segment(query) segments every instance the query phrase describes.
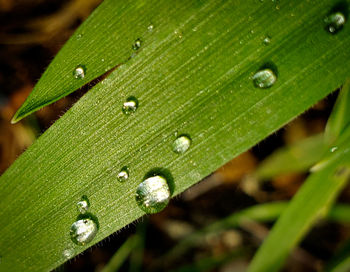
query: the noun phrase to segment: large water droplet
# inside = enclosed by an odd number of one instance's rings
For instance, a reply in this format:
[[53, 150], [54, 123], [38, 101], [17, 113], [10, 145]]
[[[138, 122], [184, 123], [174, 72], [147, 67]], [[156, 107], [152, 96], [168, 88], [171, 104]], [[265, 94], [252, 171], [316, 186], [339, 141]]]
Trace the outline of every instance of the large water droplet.
[[191, 144], [191, 140], [189, 136], [185, 135], [180, 135], [173, 143], [172, 148], [175, 153], [181, 154], [186, 152], [189, 148]]
[[136, 194], [136, 199], [137, 203], [142, 210], [147, 213], [155, 213], [159, 212], [164, 209], [167, 205], [169, 201], [170, 195], [170, 190], [167, 181], [164, 177], [159, 175], [151, 177], [146, 179], [137, 187]]
[[261, 88], [268, 88], [274, 85], [277, 79], [277, 77], [273, 71], [271, 69], [267, 68], [266, 69], [258, 70], [260, 71], [256, 72], [252, 78], [255, 86]]
[[326, 17], [325, 22], [327, 25], [327, 29], [330, 33], [334, 34], [338, 32], [338, 31], [342, 29], [346, 22], [346, 18], [343, 13], [339, 12], [335, 12]]
[[83, 79], [85, 76], [85, 67], [81, 65], [78, 66], [74, 69], [73, 74], [74, 78], [79, 79]]
[[84, 195], [78, 203], [77, 201], [77, 206], [79, 213], [84, 214], [87, 212], [90, 206], [88, 198], [85, 196]]
[[119, 182], [125, 182], [129, 177], [129, 172], [127, 167], [123, 167], [120, 171], [117, 176]]
[[98, 226], [96, 221], [91, 217], [86, 216], [85, 218], [82, 218], [78, 220], [71, 225], [70, 231], [70, 235], [71, 239], [75, 244], [80, 245], [85, 245], [93, 240], [96, 235], [98, 231]]
[[138, 106], [138, 100], [134, 97], [129, 97], [123, 104], [122, 110], [124, 114], [129, 115], [133, 113], [137, 110]]
[[138, 40], [137, 38], [133, 44], [132, 48], [134, 49], [132, 50], [138, 50], [141, 46], [142, 42], [140, 38], [138, 38]]

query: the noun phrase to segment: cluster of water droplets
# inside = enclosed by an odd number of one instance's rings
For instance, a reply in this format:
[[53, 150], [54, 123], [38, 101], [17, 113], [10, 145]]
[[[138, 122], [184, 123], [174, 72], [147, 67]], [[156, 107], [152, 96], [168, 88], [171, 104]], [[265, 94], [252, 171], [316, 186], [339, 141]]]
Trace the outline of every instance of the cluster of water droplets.
[[[155, 174], [146, 178], [137, 186], [135, 196], [137, 205], [146, 213], [156, 213], [164, 209], [167, 205], [171, 196], [171, 191], [169, 187], [169, 182], [162, 174]], [[95, 217], [88, 213], [90, 205], [87, 197], [83, 197], [77, 204], [77, 208], [80, 214], [75, 222], [71, 225], [70, 232], [71, 240], [78, 245], [85, 245], [93, 240], [98, 231], [98, 223]], [[269, 67], [265, 67], [256, 71], [251, 78], [255, 87], [262, 89], [270, 88], [277, 82], [277, 75], [276, 70]], [[338, 11], [331, 14], [324, 20], [327, 25], [327, 31], [334, 34], [343, 28], [346, 22], [346, 18], [343, 13]], [[189, 135], [182, 134], [174, 140], [171, 147], [173, 152], [177, 154], [183, 154], [190, 148], [192, 141]], [[134, 114], [138, 108], [139, 103], [136, 97], [130, 96], [125, 101], [122, 106], [122, 112], [126, 115]], [[86, 72], [86, 68], [82, 65], [78, 65], [73, 72], [74, 79], [84, 79]], [[117, 175], [117, 180], [122, 183], [129, 179], [129, 168], [123, 167]], [[136, 51], [139, 50], [142, 44], [142, 40], [138, 37], [132, 45], [132, 49]], [[74, 249], [66, 249], [62, 254], [67, 258], [71, 258], [74, 254]], [[271, 44], [271, 36], [265, 36], [262, 41], [265, 46]], [[177, 29], [173, 32], [177, 38], [181, 39], [183, 35], [181, 31]], [[146, 29], [150, 32], [154, 30], [154, 25], [150, 24]], [[278, 1], [275, 0], [276, 8], [279, 8]], [[337, 148], [331, 148], [331, 152], [335, 152]]]
[[334, 34], [341, 30], [344, 26], [346, 22], [346, 18], [344, 14], [342, 12], [338, 11], [331, 14], [325, 18], [325, 22], [327, 25], [327, 29], [330, 33]]
[[[83, 196], [80, 201], [78, 201], [76, 205], [79, 213], [80, 213], [76, 221], [71, 225], [70, 230], [70, 235], [71, 239], [75, 244], [80, 245], [85, 245], [93, 240], [96, 235], [98, 231], [98, 224], [97, 219], [92, 214], [88, 213], [90, 206], [89, 199], [85, 196]], [[64, 254], [68, 255], [68, 251]]]

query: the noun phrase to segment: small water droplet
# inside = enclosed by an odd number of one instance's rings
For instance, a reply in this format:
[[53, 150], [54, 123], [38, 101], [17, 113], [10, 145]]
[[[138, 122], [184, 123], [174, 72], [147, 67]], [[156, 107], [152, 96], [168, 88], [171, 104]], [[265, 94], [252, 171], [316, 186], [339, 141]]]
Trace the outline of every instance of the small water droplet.
[[78, 66], [74, 69], [73, 74], [74, 78], [79, 79], [83, 79], [85, 76], [85, 67], [81, 65]]
[[154, 27], [153, 23], [152, 25], [151, 23], [147, 28], [149, 32], [153, 31]]
[[331, 147], [330, 150], [331, 153], [335, 152], [338, 148], [339, 147], [333, 146], [335, 147]]
[[137, 187], [136, 194], [136, 201], [139, 206], [144, 212], [148, 213], [155, 213], [159, 212], [164, 209], [167, 205], [169, 201], [170, 195], [170, 190], [167, 181], [164, 177], [159, 175], [151, 177], [146, 179]]
[[76, 37], [77, 40], [80, 40], [81, 39], [83, 35], [82, 34], [78, 34]]
[[263, 44], [265, 45], [269, 45], [271, 42], [271, 38], [268, 36], [266, 36], [263, 40]]
[[343, 13], [339, 12], [334, 12], [325, 18], [325, 20], [324, 20], [327, 25], [327, 29], [331, 34], [335, 34], [336, 33], [342, 29], [346, 22], [346, 18]]
[[252, 78], [255, 86], [259, 88], [268, 88], [274, 85], [277, 79], [277, 77], [275, 74], [271, 69], [267, 68], [266, 69], [258, 70], [260, 71], [256, 72]]
[[103, 63], [105, 61], [103, 57], [101, 60]]
[[129, 172], [127, 167], [123, 167], [120, 171], [117, 176], [119, 182], [125, 182], [129, 177]]
[[179, 30], [175, 30], [174, 33], [179, 39], [182, 39], [183, 35], [181, 31]]
[[97, 222], [91, 217], [87, 216], [85, 217], [80, 219], [75, 222], [71, 225], [70, 231], [70, 235], [71, 239], [75, 244], [80, 245], [85, 245], [93, 240], [96, 235], [98, 231], [98, 227]]
[[189, 148], [191, 144], [191, 138], [186, 135], [180, 135], [173, 143], [172, 148], [175, 153], [182, 154], [186, 152]]
[[122, 110], [125, 115], [129, 115], [133, 113], [137, 110], [138, 106], [138, 100], [134, 97], [129, 97], [123, 104]]
[[142, 42], [140, 38], [139, 38], [137, 39], [136, 39], [132, 46], [133, 51], [134, 50], [138, 50], [141, 46]]
[[78, 203], [77, 201], [77, 208], [79, 213], [84, 214], [87, 212], [90, 206], [90, 204], [88, 198], [85, 196], [84, 195]]
[[65, 249], [62, 254], [65, 259], [69, 259], [73, 257], [75, 252], [74, 249]]

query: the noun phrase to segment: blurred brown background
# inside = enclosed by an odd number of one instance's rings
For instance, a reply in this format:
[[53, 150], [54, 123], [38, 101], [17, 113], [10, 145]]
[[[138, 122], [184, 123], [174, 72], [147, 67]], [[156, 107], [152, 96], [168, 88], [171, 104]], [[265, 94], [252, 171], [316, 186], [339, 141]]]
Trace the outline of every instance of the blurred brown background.
[[[271, 224], [252, 224], [235, 229], [231, 229], [219, 234], [208, 235], [196, 246], [175, 260], [160, 267], [153, 265], [162, 254], [170, 249], [183, 237], [189, 233], [234, 212], [255, 204], [264, 202], [290, 199], [305, 179], [307, 173], [283, 175], [261, 185], [247, 181], [246, 176], [254, 171], [259, 163], [276, 149], [284, 145], [293, 143], [306, 137], [323, 131], [326, 122], [337, 94], [332, 94], [300, 117], [250, 150], [231, 161], [203, 181], [172, 201], [167, 209], [160, 213], [143, 219], [109, 238], [58, 269], [62, 271], [100, 271], [126, 239], [135, 232], [143, 235], [145, 241], [143, 250], [136, 250], [122, 267], [121, 271], [141, 271], [152, 270], [169, 271], [176, 268], [182, 271], [244, 271], [256, 249], [267, 234]], [[15, 125], [9, 124], [12, 116], [30, 92], [44, 70], [64, 43], [79, 25], [102, 0], [73, 0], [69, 1], [55, 0], [0, 0], [0, 174], [4, 172], [23, 151], [43, 132], [81, 97], [88, 88], [84, 88], [63, 99], [41, 110]], [[334, 253], [341, 243], [350, 236], [350, 226], [324, 222], [315, 227], [298, 248], [291, 255], [283, 271], [320, 271], [321, 267]], [[205, 264], [205, 259], [220, 256], [232, 250], [240, 253], [211, 267]], [[341, 195], [340, 200], [344, 202], [348, 201], [350, 192], [348, 187]]]

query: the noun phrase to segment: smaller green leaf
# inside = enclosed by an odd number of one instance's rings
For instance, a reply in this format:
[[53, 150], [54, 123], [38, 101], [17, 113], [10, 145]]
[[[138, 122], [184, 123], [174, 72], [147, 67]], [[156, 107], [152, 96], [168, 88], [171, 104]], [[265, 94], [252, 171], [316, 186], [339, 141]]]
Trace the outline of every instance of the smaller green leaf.
[[135, 235], [131, 235], [116, 252], [112, 257], [108, 263], [103, 269], [102, 272], [114, 272], [118, 271], [132, 251], [138, 243], [138, 237]]
[[[340, 144], [337, 152], [332, 152], [329, 160], [330, 161], [317, 171], [311, 174], [291, 202], [286, 210], [278, 220], [267, 238], [259, 249], [252, 262], [249, 268], [248, 272], [269, 271], [278, 271], [291, 250], [298, 244], [303, 237], [317, 220], [326, 215], [337, 196], [346, 184], [350, 176], [350, 151], [349, 144], [344, 145]], [[348, 143], [350, 138], [346, 138]]]
[[[190, 234], [177, 243], [174, 247], [161, 258], [163, 263], [177, 258], [191, 248], [197, 246], [204, 238], [207, 234], [214, 233], [219, 233], [227, 229], [236, 228], [245, 223], [250, 221], [263, 223], [275, 221], [286, 209], [288, 206], [288, 202], [271, 202], [269, 203], [258, 204], [234, 213], [209, 225]], [[326, 219], [331, 221], [343, 223], [350, 223], [350, 205], [342, 204], [337, 204], [328, 212]]]
[[283, 147], [277, 150], [264, 160], [258, 167], [255, 173], [256, 177], [261, 180], [266, 180], [281, 174], [296, 172], [306, 171], [313, 165], [322, 159], [328, 149], [324, 142], [324, 134], [318, 134], [297, 142], [289, 146]]
[[334, 107], [330, 116], [327, 123], [325, 131], [325, 140], [327, 144], [332, 145], [338, 137], [339, 135], [350, 122], [350, 79], [347, 79], [344, 84], [340, 91]]

